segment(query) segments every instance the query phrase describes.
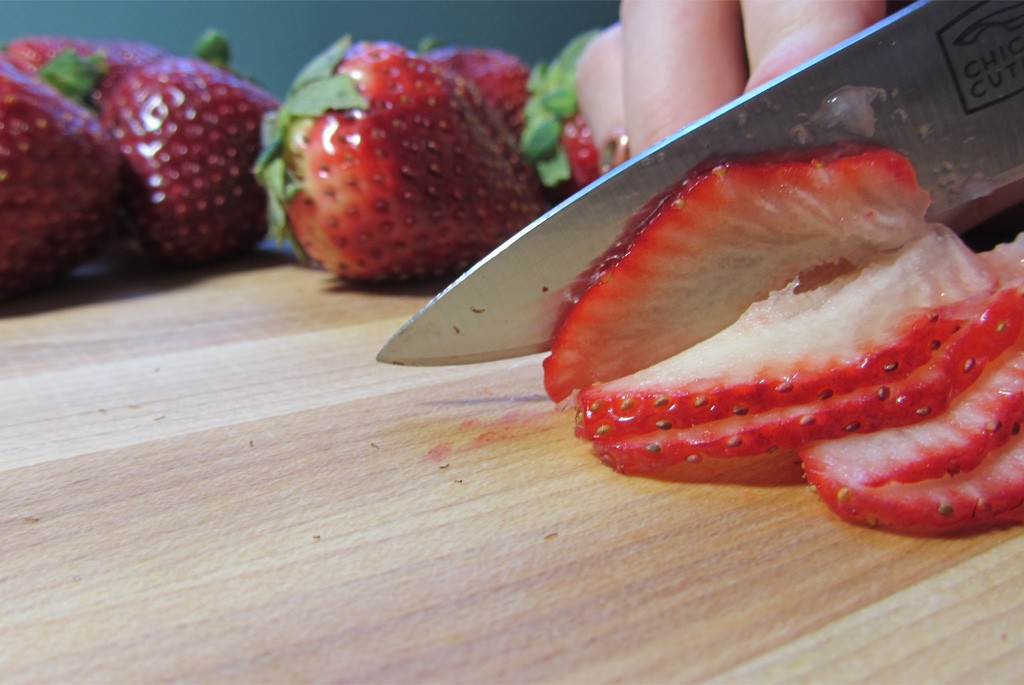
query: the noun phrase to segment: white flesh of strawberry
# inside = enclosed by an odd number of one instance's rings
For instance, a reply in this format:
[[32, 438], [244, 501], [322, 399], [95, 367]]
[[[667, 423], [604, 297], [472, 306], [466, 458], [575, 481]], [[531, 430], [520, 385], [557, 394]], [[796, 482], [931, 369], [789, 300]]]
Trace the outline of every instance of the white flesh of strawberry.
[[1024, 440], [1017, 436], [1005, 445], [991, 452], [980, 466], [972, 471], [947, 478], [908, 484], [892, 484], [879, 490], [889, 490], [889, 495], [900, 502], [902, 507], [922, 512], [934, 512], [933, 524], [953, 526], [996, 517], [1011, 518], [1018, 521], [1024, 520], [1024, 511], [1020, 510], [1024, 502]]

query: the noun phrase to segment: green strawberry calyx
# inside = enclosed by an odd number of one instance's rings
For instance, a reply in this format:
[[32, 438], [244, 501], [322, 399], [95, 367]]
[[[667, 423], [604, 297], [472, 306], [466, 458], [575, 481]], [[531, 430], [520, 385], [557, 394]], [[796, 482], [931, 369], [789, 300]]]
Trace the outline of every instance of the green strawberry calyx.
[[71, 48], [59, 52], [38, 70], [38, 76], [66, 97], [81, 105], [92, 106], [92, 96], [101, 78], [109, 71], [105, 55], [102, 51], [85, 57], [79, 55]]
[[258, 78], [251, 74], [240, 70], [232, 64], [232, 51], [230, 41], [224, 33], [214, 28], [208, 28], [197, 40], [193, 49], [192, 55], [198, 59], [231, 74], [236, 77], [264, 89], [264, 86]]
[[231, 50], [229, 41], [225, 35], [216, 29], [209, 28], [198, 38], [193, 51], [195, 56], [204, 61], [227, 71], [231, 71]]
[[351, 37], [345, 36], [316, 56], [300, 70], [279, 108], [266, 114], [262, 123], [262, 151], [254, 166], [254, 173], [268, 195], [267, 216], [270, 235], [280, 244], [288, 242], [300, 260], [307, 263], [308, 257], [290, 227], [287, 215], [287, 207], [303, 186], [303, 181], [291, 165], [287, 141], [294, 127], [303, 126], [331, 111], [369, 108], [369, 101], [360, 93], [356, 81], [348, 74], [337, 70], [351, 46]]
[[537, 63], [531, 71], [527, 86], [530, 95], [524, 109], [525, 124], [520, 140], [521, 151], [532, 161], [543, 184], [547, 187], [554, 187], [571, 178], [572, 174], [568, 154], [560, 143], [565, 122], [578, 113], [575, 73], [580, 54], [599, 32], [595, 29], [583, 33], [573, 38], [550, 63]]

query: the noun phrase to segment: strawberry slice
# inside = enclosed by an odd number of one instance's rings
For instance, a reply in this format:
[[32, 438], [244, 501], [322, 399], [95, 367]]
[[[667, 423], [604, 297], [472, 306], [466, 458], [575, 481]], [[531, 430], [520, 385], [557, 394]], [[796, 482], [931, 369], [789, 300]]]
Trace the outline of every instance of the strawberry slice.
[[729, 326], [753, 303], [802, 275], [804, 280], [831, 276], [830, 270], [855, 270], [873, 260], [880, 251], [895, 249], [931, 230], [924, 217], [930, 198], [918, 187], [913, 169], [904, 157], [887, 150], [867, 150], [854, 154], [833, 150], [808, 159], [747, 161], [724, 164], [697, 175], [668, 194], [599, 265], [553, 337], [551, 354], [545, 361], [545, 388], [556, 402], [596, 382], [612, 380], [660, 362]]
[[[843, 277], [807, 292], [793, 285], [750, 307], [734, 325], [663, 362], [624, 378], [580, 391], [580, 435], [609, 440], [671, 427], [682, 428], [740, 414], [753, 414], [773, 408], [801, 404], [870, 385], [894, 382], [927, 362], [967, 319], [980, 313], [990, 292], [996, 287], [996, 275], [955, 236], [944, 230], [938, 230], [897, 254], [890, 255], [855, 275]], [[940, 272], [930, 267], [944, 261], [950, 266]]]
[[987, 455], [984, 462], [977, 469], [947, 477], [911, 483], [892, 483], [881, 487], [853, 489], [835, 480], [819, 478], [816, 487], [823, 500], [844, 520], [869, 525], [912, 531], [943, 529], [948, 530], [963, 528], [997, 520], [1024, 522], [1024, 441], [1015, 435], [1013, 439]]
[[893, 483], [911, 483], [969, 471], [977, 467], [992, 450], [1003, 445], [1017, 432], [1024, 417], [1024, 356], [1016, 349], [995, 362], [940, 418], [913, 426], [854, 436], [846, 440], [815, 443], [802, 449], [801, 454], [808, 477], [811, 481], [830, 480], [842, 483], [840, 487], [877, 488]]
[[800, 450], [807, 478], [816, 488], [823, 501], [843, 519], [868, 525], [904, 529], [958, 528], [1009, 515], [1021, 521], [1024, 498], [1024, 440], [1019, 434], [1024, 415], [1024, 345], [1018, 344], [990, 366], [983, 376], [965, 392], [948, 412], [911, 427], [810, 445]]
[[[1024, 321], [1024, 294], [1014, 286], [989, 297], [975, 297], [947, 308], [957, 310], [957, 328], [943, 341], [936, 338], [932, 358], [902, 378], [868, 382], [842, 394], [829, 387], [809, 402], [788, 404], [788, 392], [775, 391], [775, 407], [751, 413], [746, 406], [726, 405], [727, 418], [675, 426], [670, 417], [654, 420], [655, 430], [643, 430], [653, 419], [643, 415], [636, 431], [624, 438], [620, 435], [631, 426], [628, 415], [633, 410], [640, 416], [659, 402], [641, 401], [621, 392], [613, 395], [620, 416], [627, 415], [616, 434], [607, 422], [592, 430], [586, 414], [599, 411], [606, 400], [594, 399], [603, 389], [600, 385], [580, 394], [580, 434], [595, 441], [600, 456], [620, 472], [650, 472], [688, 459], [743, 456], [796, 448], [805, 443], [914, 424], [945, 411], [953, 399], [979, 377], [983, 369], [1019, 337]], [[850, 317], [846, 324], [851, 332], [866, 323], [872, 312], [869, 307], [847, 308], [857, 300], [849, 296], [879, 282], [881, 274], [913, 282], [909, 269], [920, 261], [904, 258], [887, 267], [870, 267], [827, 300], [825, 321], [837, 314]], [[922, 248], [934, 243], [924, 238], [903, 251], [904, 257], [938, 256], [936, 250]], [[658, 397], [691, 396], [683, 382], [681, 391], [669, 386], [658, 390]], [[728, 348], [732, 327], [707, 343]], [[819, 325], [813, 338], [821, 343], [829, 338], [828, 328]], [[830, 377], [827, 370], [809, 381], [815, 388]], [[921, 280], [935, 279], [936, 290], [942, 281], [935, 269]], [[762, 319], [763, 329], [788, 328]], [[890, 292], [891, 300], [903, 301], [903, 291]], [[959, 244], [957, 237], [946, 233], [946, 244]], [[975, 267], [984, 271], [983, 259], [977, 258]], [[627, 385], [633, 379], [622, 379], [616, 386]], [[871, 378], [873, 369], [865, 368], [865, 378]], [[962, 313], [974, 309], [974, 315], [964, 318]], [[846, 381], [854, 377], [848, 364]], [[671, 410], [671, 403], [659, 409]], [[686, 403], [691, 413], [693, 401]], [[832, 349], [826, 341], [823, 349]], [[909, 316], [920, 317], [914, 310]]]
[[871, 488], [855, 492], [847, 488], [830, 489], [831, 483], [822, 482], [818, 487], [819, 495], [845, 520], [876, 526], [912, 531], [943, 529], [953, 530], [995, 521], [1024, 523], [1024, 440], [1017, 438], [988, 454], [983, 464], [972, 471], [944, 478], [911, 483], [895, 483], [879, 488]]
[[[833, 440], [855, 434], [869, 433], [891, 427], [912, 425], [946, 411], [955, 397], [977, 380], [987, 363], [1000, 353], [996, 345], [985, 345], [985, 338], [1001, 330], [999, 340], [1012, 342], [1011, 337], [1020, 331], [1019, 317], [1010, 327], [978, 320], [931, 362], [907, 377], [895, 383], [859, 389], [844, 395], [827, 398], [818, 403], [798, 405], [765, 412], [753, 416], [725, 419], [685, 429], [668, 429], [659, 434], [644, 434], [610, 444], [598, 443], [597, 448], [604, 461], [623, 473], [652, 472], [678, 463], [708, 457], [723, 458], [755, 455], [793, 449], [812, 441]], [[990, 356], [975, 355], [972, 351], [984, 346], [993, 350]]]

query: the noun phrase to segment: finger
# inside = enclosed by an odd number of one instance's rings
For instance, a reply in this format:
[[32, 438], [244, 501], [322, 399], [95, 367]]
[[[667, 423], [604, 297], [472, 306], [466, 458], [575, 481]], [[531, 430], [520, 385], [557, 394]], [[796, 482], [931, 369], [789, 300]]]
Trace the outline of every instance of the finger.
[[623, 0], [620, 10], [622, 29], [624, 111], [631, 151], [638, 152], [740, 95], [747, 79], [747, 72], [739, 5], [733, 0]]
[[590, 128], [595, 144], [602, 146], [613, 137], [613, 133], [624, 131], [625, 117], [623, 105], [622, 64], [622, 44], [621, 25], [615, 24], [598, 34], [588, 45], [580, 56], [576, 67], [576, 83], [579, 109]]
[[839, 43], [883, 18], [885, 11], [885, 0], [742, 0], [743, 23], [746, 28], [746, 46], [750, 67], [750, 76], [746, 86], [748, 90], [760, 85]]

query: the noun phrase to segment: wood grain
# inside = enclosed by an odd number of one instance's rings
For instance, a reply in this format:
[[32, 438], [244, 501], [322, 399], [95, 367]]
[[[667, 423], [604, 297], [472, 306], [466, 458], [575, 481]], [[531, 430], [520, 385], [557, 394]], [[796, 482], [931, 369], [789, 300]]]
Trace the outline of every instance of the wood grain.
[[542, 396], [540, 356], [466, 367], [422, 369], [379, 365], [373, 357], [386, 339], [439, 285], [363, 289], [345, 288], [269, 249], [234, 264], [178, 274], [115, 254], [54, 289], [0, 307], [0, 673], [10, 682], [214, 681], [219, 682], [1012, 682], [1024, 673], [1024, 605], [1021, 528], [939, 539], [906, 537], [849, 526], [833, 518], [800, 481], [799, 470], [788, 458], [696, 467], [672, 482], [622, 477], [601, 465], [572, 433], [573, 416]]

